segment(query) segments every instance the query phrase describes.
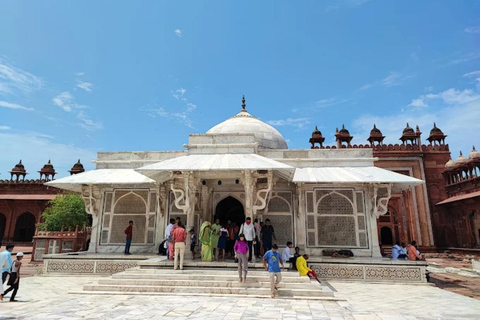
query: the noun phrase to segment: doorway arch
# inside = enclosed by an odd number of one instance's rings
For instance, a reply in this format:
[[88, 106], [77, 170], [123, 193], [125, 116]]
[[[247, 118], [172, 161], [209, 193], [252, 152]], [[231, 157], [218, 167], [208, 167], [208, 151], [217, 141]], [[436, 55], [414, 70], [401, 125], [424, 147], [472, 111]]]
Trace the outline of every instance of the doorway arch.
[[0, 213], [0, 246], [2, 243], [6, 227], [6, 216], [4, 214]]
[[244, 208], [241, 202], [233, 197], [229, 196], [218, 203], [215, 210], [215, 214], [214, 221], [216, 218], [220, 219], [220, 224], [225, 225], [227, 222], [229, 220], [239, 226], [245, 221], [245, 217]]
[[380, 229], [381, 240], [381, 244], [384, 245], [393, 245], [393, 235], [392, 231], [390, 227], [385, 226]]
[[35, 230], [35, 225], [36, 221], [35, 217], [32, 213], [28, 212], [24, 212], [24, 213], [20, 215], [17, 219], [15, 227], [14, 237], [14, 241], [21, 242], [31, 242], [33, 238]]

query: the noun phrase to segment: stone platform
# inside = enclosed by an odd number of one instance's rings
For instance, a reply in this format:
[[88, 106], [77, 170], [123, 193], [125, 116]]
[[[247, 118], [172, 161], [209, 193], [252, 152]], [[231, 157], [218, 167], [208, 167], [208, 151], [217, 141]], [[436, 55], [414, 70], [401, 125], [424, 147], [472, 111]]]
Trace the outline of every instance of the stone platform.
[[[257, 298], [267, 298], [271, 296], [269, 272], [259, 268], [249, 269], [246, 283], [240, 283], [237, 270], [212, 268], [197, 268], [178, 270], [168, 267], [158, 269], [148, 268], [144, 269], [140, 266], [113, 275], [107, 279], [100, 279], [93, 283], [84, 285], [83, 291], [71, 292], [78, 294], [148, 295], [166, 295], [170, 294], [190, 296], [194, 295], [209, 296], [223, 296], [227, 295]], [[306, 276], [302, 277], [296, 272], [284, 271], [276, 295], [279, 298], [318, 300], [337, 300], [332, 290], [324, 283], [320, 284], [316, 281], [312, 281]]]
[[426, 273], [427, 263], [424, 261], [394, 260], [386, 258], [369, 258], [359, 257], [343, 258], [321, 257], [315, 257], [308, 260], [309, 267], [313, 269], [321, 279], [330, 279], [377, 282], [412, 283], [426, 283]]
[[[427, 262], [423, 261], [395, 260], [384, 258], [369, 258], [357, 257], [347, 258], [313, 257], [308, 260], [308, 265], [315, 270], [321, 279], [328, 280], [336, 279], [341, 280], [372, 282], [415, 283], [419, 284], [426, 283]], [[80, 253], [76, 254], [58, 254], [45, 256], [43, 272], [49, 274], [98, 274], [109, 275], [124, 271], [131, 268], [138, 267], [142, 269], [156, 269], [173, 268], [173, 261], [167, 260], [165, 256], [160, 256], [153, 254], [135, 254], [131, 255], [115, 254], [99, 254]], [[186, 270], [193, 269], [223, 269], [236, 270], [237, 265], [233, 260], [205, 262], [198, 259], [185, 259], [184, 266]], [[264, 270], [261, 260], [257, 260], [249, 264], [249, 270]], [[287, 262], [286, 269], [291, 266]]]
[[124, 271], [130, 268], [136, 267], [140, 261], [144, 261], [158, 256], [154, 254], [141, 254], [129, 255], [109, 253], [110, 254], [94, 254], [86, 252], [76, 252], [76, 253], [44, 255], [44, 261], [43, 274], [66, 274], [70, 275], [79, 274], [98, 274], [109, 275]]

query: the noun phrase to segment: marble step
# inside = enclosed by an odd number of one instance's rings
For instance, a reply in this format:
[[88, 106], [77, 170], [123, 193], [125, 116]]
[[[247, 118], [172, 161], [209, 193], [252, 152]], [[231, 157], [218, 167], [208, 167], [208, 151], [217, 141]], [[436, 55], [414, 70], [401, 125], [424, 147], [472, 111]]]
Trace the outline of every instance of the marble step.
[[[173, 273], [178, 274], [204, 274], [227, 275], [238, 275], [238, 271], [236, 268], [228, 270], [222, 269], [213, 269], [209, 268], [201, 269], [193, 269], [173, 270], [173, 265], [171, 268], [153, 269], [142, 269], [136, 268], [128, 269], [124, 271], [125, 273], [144, 274], [169, 274]], [[250, 269], [249, 267], [248, 272], [249, 274], [262, 275], [268, 275], [268, 272], [263, 269]], [[297, 271], [282, 271], [282, 277], [300, 277]]]
[[[139, 279], [146, 280], [144, 279], [157, 280], [195, 280], [214, 281], [219, 280], [228, 281], [238, 281], [238, 274], [200, 274], [202, 273], [195, 274], [175, 273], [172, 269], [172, 273], [155, 273], [157, 274], [140, 273], [136, 274], [131, 272], [125, 273], [124, 272], [115, 274], [110, 277], [113, 279]], [[302, 277], [298, 276], [292, 277], [288, 276], [286, 277], [282, 275], [282, 281], [290, 283], [310, 283], [310, 279], [307, 277]], [[255, 274], [249, 272], [247, 278], [253, 281], [268, 282], [270, 281], [269, 275], [265, 273], [263, 274]]]
[[[132, 292], [157, 292], [180, 293], [187, 293], [193, 295], [197, 293], [208, 294], [236, 294], [248, 296], [253, 295], [270, 295], [270, 288], [234, 287], [211, 287], [179, 286], [159, 286], [113, 285], [107, 285], [91, 284], [89, 285], [84, 285], [83, 290], [88, 291], [117, 292], [129, 293]], [[279, 288], [277, 291], [277, 296], [282, 297], [304, 296], [305, 297], [332, 297], [334, 292], [321, 291], [323, 290], [300, 289]]]
[[[126, 292], [104, 291], [70, 291], [69, 294], [74, 294], [87, 295], [91, 296], [98, 295], [103, 297], [111, 295], [124, 295], [128, 294], [130, 296], [140, 295], [153, 296], [171, 296], [171, 293], [165, 292], [132, 292], [124, 293]], [[310, 296], [277, 296], [277, 299], [293, 300], [324, 301], [348, 301], [345, 299], [336, 297], [332, 294], [330, 295], [320, 296], [316, 297]], [[179, 297], [183, 297], [187, 298], [192, 296], [211, 297], [225, 297], [225, 294], [201, 293], [176, 293], [175, 295]], [[270, 293], [267, 295], [250, 295], [246, 296], [241, 294], [230, 294], [229, 297], [243, 298], [247, 298], [254, 299], [251, 301], [258, 301], [258, 299], [262, 299], [271, 300]]]
[[[270, 282], [264, 281], [255, 281], [247, 278], [247, 283], [240, 283], [238, 279], [232, 280], [217, 281], [205, 280], [186, 280], [170, 279], [166, 280], [136, 279], [101, 279], [97, 281], [99, 285], [117, 285], [154, 286], [183, 286], [206, 287], [238, 287], [242, 288], [246, 287], [251, 288], [270, 288]], [[280, 283], [278, 288], [299, 289], [321, 290], [320, 284], [316, 283], [290, 283]]]

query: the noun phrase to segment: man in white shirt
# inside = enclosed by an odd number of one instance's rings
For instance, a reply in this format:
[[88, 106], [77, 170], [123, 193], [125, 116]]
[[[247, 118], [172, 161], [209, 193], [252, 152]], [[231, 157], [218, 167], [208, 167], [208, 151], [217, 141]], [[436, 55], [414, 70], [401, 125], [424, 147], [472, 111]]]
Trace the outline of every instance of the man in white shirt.
[[167, 226], [165, 230], [166, 247], [167, 259], [169, 256], [169, 244], [171, 241], [171, 236], [170, 238], [171, 232], [171, 231], [175, 223], [175, 219], [171, 217], [170, 222]]
[[291, 248], [293, 247], [293, 243], [290, 241], [288, 241], [282, 253], [282, 261], [286, 262], [284, 263], [288, 262], [292, 263], [292, 266], [294, 269], [295, 265], [295, 260], [294, 256], [291, 252]]
[[246, 240], [248, 245], [249, 250], [248, 257], [248, 262], [251, 262], [252, 260], [253, 253], [252, 249], [252, 245], [255, 239], [255, 228], [251, 221], [251, 217], [246, 217], [246, 222], [242, 225], [240, 229], [239, 234], [244, 234]]
[[12, 264], [11, 252], [13, 251], [14, 245], [12, 244], [8, 244], [3, 252], [0, 253], [0, 268], [2, 272], [2, 280], [0, 290], [3, 295], [3, 284], [6, 280], [7, 276], [9, 275]]

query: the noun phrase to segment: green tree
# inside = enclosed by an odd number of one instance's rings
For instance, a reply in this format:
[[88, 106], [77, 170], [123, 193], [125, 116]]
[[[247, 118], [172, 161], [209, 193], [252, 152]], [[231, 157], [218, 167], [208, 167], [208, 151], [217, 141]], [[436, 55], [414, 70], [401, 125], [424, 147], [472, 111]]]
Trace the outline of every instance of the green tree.
[[44, 211], [42, 215], [44, 222], [39, 224], [39, 228], [45, 230], [46, 227], [50, 231], [60, 231], [63, 225], [65, 230], [69, 228], [73, 230], [75, 229], [77, 225], [82, 228], [84, 223], [88, 224], [88, 215], [85, 210], [85, 205], [83, 200], [79, 195], [73, 194], [59, 195], [49, 202], [50, 206]]

